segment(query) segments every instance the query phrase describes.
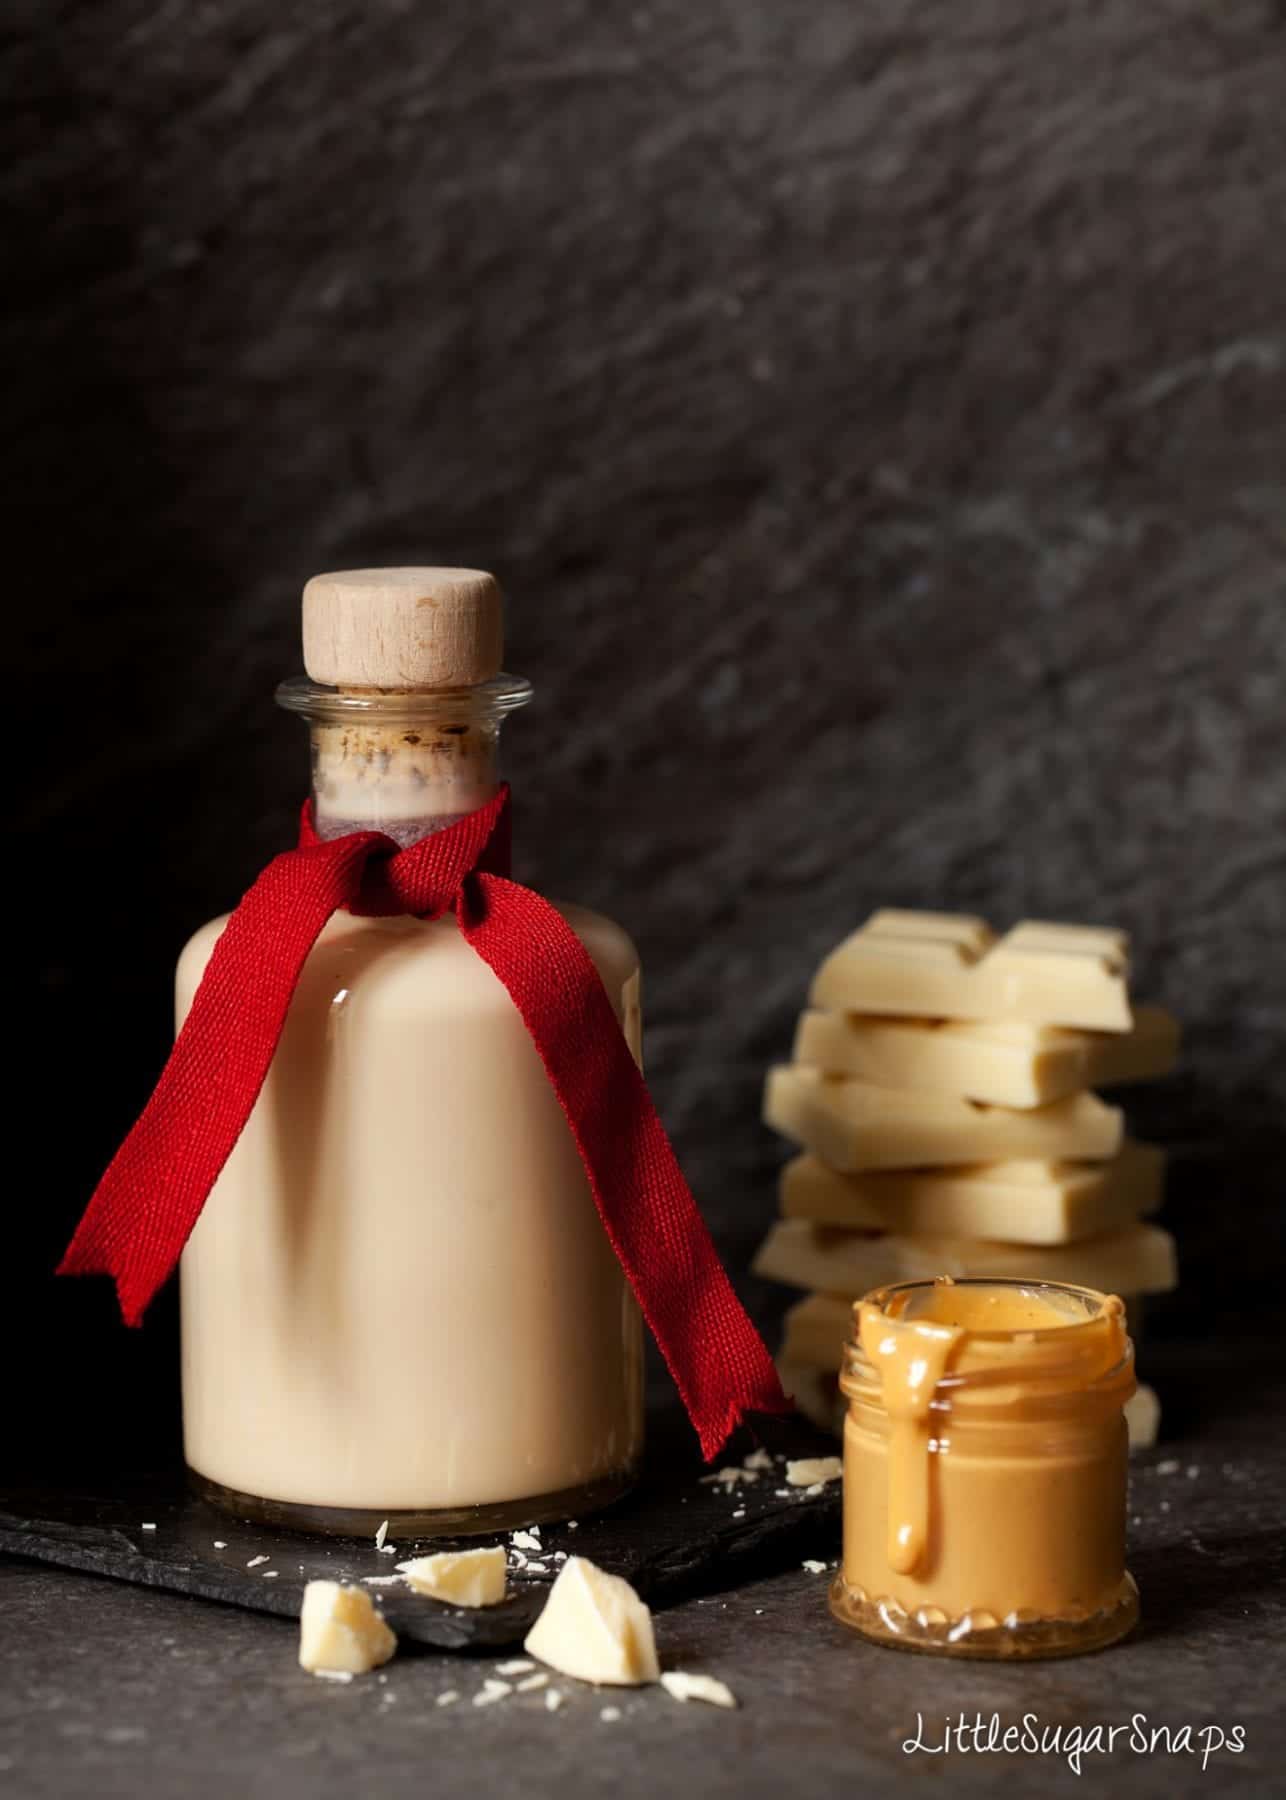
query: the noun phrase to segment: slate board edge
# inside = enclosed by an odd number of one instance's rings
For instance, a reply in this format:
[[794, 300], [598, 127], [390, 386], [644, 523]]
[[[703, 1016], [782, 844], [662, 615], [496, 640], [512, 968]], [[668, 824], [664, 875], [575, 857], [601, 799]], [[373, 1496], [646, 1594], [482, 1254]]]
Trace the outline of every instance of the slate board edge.
[[[695, 1535], [691, 1544], [675, 1544], [649, 1555], [599, 1557], [632, 1581], [649, 1605], [659, 1610], [700, 1595], [728, 1590], [784, 1569], [814, 1552], [826, 1557], [832, 1549], [840, 1515], [838, 1483], [833, 1493], [764, 1514], [742, 1526]], [[141, 1553], [124, 1532], [0, 1514], [0, 1553], [284, 1618], [298, 1617], [298, 1579], [280, 1586], [246, 1580], [240, 1571], [229, 1570], [222, 1580], [218, 1564], [179, 1563]], [[386, 1605], [387, 1616], [401, 1637], [443, 1650], [484, 1652], [521, 1642], [541, 1608], [549, 1583], [523, 1584], [503, 1608], [466, 1610], [424, 1601], [413, 1609]]]

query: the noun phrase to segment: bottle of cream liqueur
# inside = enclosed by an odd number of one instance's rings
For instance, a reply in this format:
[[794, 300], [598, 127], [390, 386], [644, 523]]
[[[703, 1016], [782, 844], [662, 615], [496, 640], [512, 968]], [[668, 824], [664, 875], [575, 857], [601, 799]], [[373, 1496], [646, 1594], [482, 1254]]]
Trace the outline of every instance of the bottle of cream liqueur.
[[[181, 1265], [185, 1457], [200, 1492], [243, 1515], [319, 1530], [417, 1532], [497, 1529], [581, 1513], [617, 1495], [630, 1483], [642, 1449], [643, 1330], [635, 1302], [600, 1222], [570, 1130], [525, 1027], [501, 982], [463, 939], [455, 919], [373, 918], [336, 913], [308, 958], [266, 1084], [190, 1238]], [[284, 683], [277, 698], [310, 726], [315, 829], [323, 840], [374, 828], [407, 846], [495, 796], [499, 725], [531, 696], [527, 682], [501, 673], [501, 594], [490, 575], [462, 569], [388, 569], [317, 576], [304, 592], [305, 678]], [[637, 1060], [640, 1034], [638, 956], [624, 931], [594, 912], [560, 906], [597, 967]], [[176, 973], [180, 1024], [226, 920], [213, 920], [186, 945]]]

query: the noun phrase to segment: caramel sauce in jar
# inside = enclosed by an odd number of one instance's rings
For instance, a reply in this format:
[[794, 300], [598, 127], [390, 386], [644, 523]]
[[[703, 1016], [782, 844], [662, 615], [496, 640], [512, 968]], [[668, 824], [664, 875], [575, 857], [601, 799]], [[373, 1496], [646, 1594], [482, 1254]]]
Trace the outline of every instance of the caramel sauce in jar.
[[1138, 1593], [1125, 1567], [1127, 1434], [1122, 1408], [1136, 1386], [1123, 1301], [1088, 1289], [1038, 1282], [942, 1279], [883, 1287], [857, 1303], [839, 1383], [849, 1402], [844, 1433], [844, 1558], [830, 1595], [834, 1614], [867, 1637], [898, 1647], [949, 1655], [1000, 1658], [1065, 1655], [1101, 1647], [1128, 1633], [1138, 1618]]

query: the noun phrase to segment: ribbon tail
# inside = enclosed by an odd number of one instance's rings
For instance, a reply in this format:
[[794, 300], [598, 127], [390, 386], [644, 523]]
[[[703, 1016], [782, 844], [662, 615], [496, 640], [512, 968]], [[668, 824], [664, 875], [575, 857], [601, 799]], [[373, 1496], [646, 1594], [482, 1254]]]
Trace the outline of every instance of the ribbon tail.
[[125, 1323], [137, 1326], [154, 1294], [171, 1273], [213, 1185], [237, 1141], [263, 1086], [302, 966], [325, 922], [356, 886], [371, 845], [386, 842], [378, 833], [365, 833], [277, 856], [248, 890], [218, 940], [156, 1089], [96, 1189], [57, 1271], [60, 1275], [106, 1273], [113, 1277]]
[[522, 1017], [569, 1123], [603, 1224], [681, 1396], [708, 1461], [748, 1413], [790, 1411], [771, 1358], [731, 1286], [592, 960], [560, 912], [532, 890], [485, 873], [467, 883], [457, 910], [464, 936], [506, 987]]

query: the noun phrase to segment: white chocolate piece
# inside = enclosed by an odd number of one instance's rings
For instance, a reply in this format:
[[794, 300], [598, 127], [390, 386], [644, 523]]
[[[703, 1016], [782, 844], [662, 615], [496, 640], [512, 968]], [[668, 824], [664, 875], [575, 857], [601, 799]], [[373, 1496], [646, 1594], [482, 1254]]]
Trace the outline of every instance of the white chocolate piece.
[[971, 1101], [881, 1087], [849, 1077], [829, 1076], [812, 1069], [781, 1065], [768, 1071], [763, 1120], [840, 1172], [990, 1162], [1004, 1159], [1101, 1160], [1115, 1156], [1123, 1140], [1123, 1113], [1085, 1092], [1041, 1108], [1023, 1111], [983, 1106]]
[[1007, 1019], [964, 1021], [891, 1018], [809, 1010], [801, 1014], [793, 1052], [796, 1063], [889, 1086], [963, 1097], [995, 1105], [1022, 1109], [1043, 1106], [1081, 1089], [1140, 1081], [1169, 1074], [1176, 1062], [1180, 1038], [1179, 1022], [1161, 1006], [1137, 1006], [1131, 1030], [1118, 1033], [1080, 1031]]
[[666, 1671], [660, 1675], [661, 1684], [673, 1699], [683, 1702], [694, 1700], [726, 1708], [736, 1708], [738, 1703], [731, 1690], [721, 1680], [704, 1674], [690, 1674], [680, 1671]]
[[1152, 1388], [1141, 1383], [1129, 1400], [1125, 1403], [1124, 1410], [1131, 1450], [1153, 1446], [1157, 1440], [1160, 1422], [1160, 1408], [1158, 1396]]
[[788, 1461], [786, 1468], [787, 1485], [804, 1488], [840, 1479], [842, 1475], [842, 1463], [838, 1457], [827, 1457]]
[[499, 585], [489, 573], [472, 569], [403, 567], [332, 572], [315, 576], [306, 584], [303, 596], [303, 649], [306, 672], [315, 682], [353, 689], [412, 691], [466, 688], [489, 680], [500, 671], [503, 651], [502, 603]]
[[[784, 1391], [792, 1399], [798, 1411], [821, 1430], [838, 1436], [841, 1432], [846, 1403], [838, 1387], [837, 1374], [822, 1368], [803, 1366], [788, 1359], [784, 1351], [776, 1360], [777, 1371]], [[851, 1308], [845, 1311], [851, 1316]]]
[[1053, 1245], [1076, 1241], [1123, 1228], [1160, 1207], [1166, 1158], [1160, 1149], [1127, 1141], [1115, 1158], [1097, 1163], [1012, 1160], [954, 1167], [840, 1174], [812, 1155], [797, 1156], [783, 1169], [780, 1181], [781, 1215], [842, 1228]]
[[326, 1580], [312, 1580], [305, 1587], [300, 1617], [299, 1662], [304, 1669], [322, 1676], [348, 1676], [367, 1672], [387, 1662], [397, 1648], [397, 1638], [375, 1609], [370, 1597], [360, 1588]]
[[1141, 1224], [1080, 1243], [1052, 1246], [1015, 1245], [991, 1241], [887, 1235], [871, 1236], [814, 1226], [803, 1220], [782, 1220], [773, 1227], [752, 1263], [755, 1274], [804, 1289], [832, 1294], [853, 1301], [879, 1286], [905, 1280], [994, 1276], [1086, 1286], [1103, 1292], [1141, 1294], [1169, 1291], [1177, 1284], [1175, 1245], [1170, 1234], [1156, 1225]]
[[843, 1012], [974, 1020], [1000, 1017], [1091, 1030], [1125, 1032], [1132, 1024], [1128, 993], [1128, 939], [1122, 931], [1028, 921], [998, 939], [984, 921], [970, 916], [885, 910], [876, 913], [823, 961], [809, 995], [813, 1006]]
[[790, 1367], [833, 1375], [838, 1374], [844, 1345], [852, 1335], [853, 1323], [852, 1302], [838, 1296], [824, 1293], [813, 1293], [789, 1307], [784, 1317], [781, 1357]]
[[626, 1580], [606, 1573], [584, 1558], [572, 1557], [562, 1567], [542, 1612], [523, 1644], [527, 1653], [563, 1674], [598, 1685], [639, 1685], [657, 1681], [659, 1670], [650, 1611]]
[[506, 1554], [503, 1546], [452, 1552], [439, 1552], [395, 1565], [407, 1584], [417, 1592], [454, 1605], [477, 1608], [497, 1604], [506, 1597]]

